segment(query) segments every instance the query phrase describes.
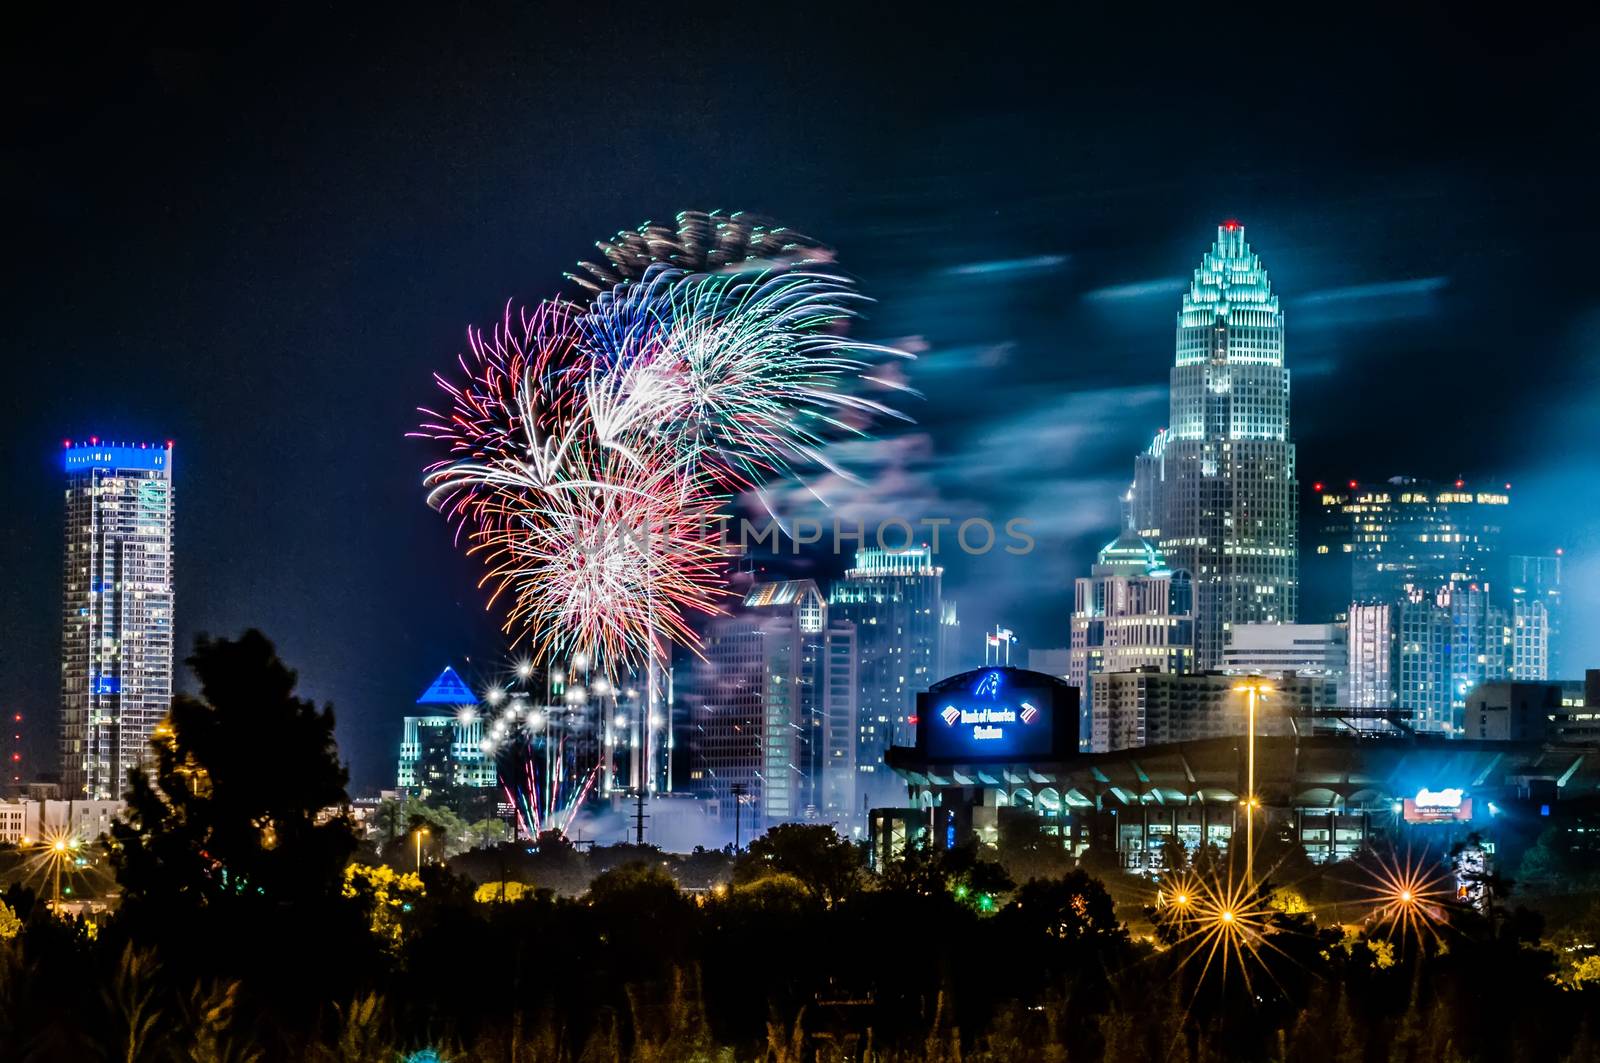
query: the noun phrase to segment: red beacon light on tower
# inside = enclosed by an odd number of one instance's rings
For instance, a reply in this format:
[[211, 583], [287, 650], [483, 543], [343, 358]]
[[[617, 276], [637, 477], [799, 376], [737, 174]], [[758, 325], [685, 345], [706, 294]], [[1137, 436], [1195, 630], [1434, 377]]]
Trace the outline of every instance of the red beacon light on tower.
[[1226, 231], [1233, 232], [1242, 229], [1242, 224], [1236, 219], [1231, 217], [1224, 220], [1221, 227]]
[[1324, 489], [1324, 484], [1321, 482], [1315, 482], [1313, 485], [1313, 490], [1317, 492], [1322, 492]]

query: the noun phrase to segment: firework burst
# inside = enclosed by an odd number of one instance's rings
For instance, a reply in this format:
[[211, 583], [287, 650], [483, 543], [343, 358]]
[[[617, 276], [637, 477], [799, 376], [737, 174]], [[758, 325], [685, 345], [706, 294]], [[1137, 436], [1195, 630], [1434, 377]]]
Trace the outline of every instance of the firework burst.
[[853, 387], [864, 381], [891, 389], [899, 386], [870, 372], [874, 364], [901, 352], [849, 339], [844, 327], [857, 316], [861, 297], [845, 279], [824, 273], [793, 271], [730, 275], [687, 274], [658, 264], [641, 279], [600, 295], [579, 326], [597, 362], [587, 393], [591, 418], [606, 445], [628, 449], [630, 440], [644, 434], [671, 442], [686, 472], [706, 471], [720, 489], [734, 493], [812, 466], [846, 476], [823, 452], [828, 441], [860, 435], [874, 420], [901, 416], [887, 405], [857, 394]]
[[795, 264], [832, 262], [832, 251], [809, 237], [746, 212], [681, 212], [671, 225], [647, 223], [632, 231], [623, 231], [596, 244], [603, 261], [578, 263], [578, 272], [566, 274], [589, 296], [597, 296], [628, 280], [639, 280], [652, 265], [665, 264], [693, 273], [716, 273], [748, 268], [784, 268]]
[[824, 268], [832, 256], [813, 241], [742, 215], [685, 214], [674, 228], [648, 226], [600, 244], [606, 264], [581, 264], [586, 305], [555, 301], [513, 314], [511, 307], [487, 336], [473, 329], [456, 379], [436, 378], [450, 402], [442, 411], [427, 410], [419, 435], [433, 440], [445, 454], [425, 471], [429, 502], [455, 523], [458, 540], [487, 564], [483, 584], [506, 609], [506, 628], [542, 662], [578, 652], [613, 661], [665, 660], [673, 644], [696, 646], [690, 617], [716, 611], [726, 557], [721, 524], [734, 496], [814, 467], [845, 475], [823, 452], [830, 441], [861, 434], [870, 423], [895, 411], [857, 393], [862, 386], [895, 387], [871, 374], [872, 366], [901, 352], [848, 339], [847, 328], [863, 300], [848, 280]]
[[526, 637], [538, 661], [585, 653], [606, 661], [636, 661], [664, 651], [663, 639], [690, 647], [697, 644], [687, 616], [714, 613], [726, 556], [717, 519], [718, 501], [669, 467], [650, 463], [639, 465], [594, 450], [568, 453], [566, 468], [575, 478], [541, 491], [536, 500], [504, 497], [473, 534], [471, 551], [484, 553], [488, 568], [483, 583], [492, 586], [491, 603], [508, 596], [506, 630]]

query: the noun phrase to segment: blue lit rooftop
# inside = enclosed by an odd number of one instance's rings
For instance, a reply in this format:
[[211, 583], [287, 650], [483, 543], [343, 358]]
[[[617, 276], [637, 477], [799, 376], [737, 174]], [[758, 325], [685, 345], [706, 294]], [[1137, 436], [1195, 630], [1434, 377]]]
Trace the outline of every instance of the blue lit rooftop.
[[416, 701], [416, 705], [441, 705], [456, 706], [475, 705], [478, 699], [452, 667], [447, 666]]
[[91, 437], [86, 441], [63, 440], [63, 469], [69, 472], [97, 469], [114, 470], [120, 469], [171, 473], [173, 441], [162, 443], [136, 442], [117, 442]]

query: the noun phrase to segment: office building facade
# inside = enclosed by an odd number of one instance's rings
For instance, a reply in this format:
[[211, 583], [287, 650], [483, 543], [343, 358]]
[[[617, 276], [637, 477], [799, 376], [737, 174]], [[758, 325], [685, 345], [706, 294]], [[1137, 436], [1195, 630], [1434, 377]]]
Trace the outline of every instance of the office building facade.
[[65, 493], [60, 744], [63, 795], [71, 800], [121, 798], [131, 770], [147, 762], [150, 734], [171, 709], [174, 664], [173, 501], [172, 445], [103, 443], [93, 438], [87, 444], [68, 442], [64, 450]]
[[1155, 547], [1129, 530], [1101, 549], [1089, 576], [1075, 580], [1068, 682], [1085, 692], [1094, 673], [1129, 670], [1150, 666], [1161, 671], [1179, 673], [1192, 671], [1195, 663], [1193, 589], [1187, 572], [1169, 570]]
[[1172, 568], [1186, 570], [1194, 582], [1196, 667], [1220, 668], [1230, 627], [1246, 623], [1294, 623], [1298, 614], [1298, 523], [1295, 451], [1290, 432], [1290, 377], [1284, 361], [1284, 315], [1260, 259], [1246, 242], [1242, 224], [1224, 221], [1184, 295], [1177, 322], [1176, 363], [1171, 372], [1169, 424], [1137, 460], [1130, 507], [1136, 532], [1154, 542]]
[[1321, 524], [1309, 571], [1315, 571], [1318, 584], [1334, 595], [1326, 604], [1329, 613], [1348, 602], [1393, 604], [1404, 600], [1415, 587], [1430, 592], [1444, 585], [1499, 582], [1501, 527], [1510, 503], [1510, 485], [1473, 486], [1462, 480], [1443, 483], [1402, 476], [1375, 484], [1352, 480], [1341, 484], [1313, 484]]
[[1416, 588], [1398, 607], [1397, 706], [1409, 713], [1411, 725], [1419, 731], [1457, 736], [1464, 733], [1463, 718], [1468, 691], [1483, 683], [1506, 678], [1511, 646], [1511, 629], [1507, 613], [1494, 603], [1488, 584], [1449, 584], [1428, 592]]
[[424, 798], [434, 794], [447, 794], [460, 789], [494, 789], [497, 783], [493, 754], [485, 748], [485, 722], [474, 694], [452, 667], [446, 667], [415, 702], [426, 714], [405, 716], [397, 768], [397, 788], [403, 794]]
[[1348, 661], [1345, 693], [1341, 700], [1351, 708], [1388, 709], [1396, 704], [1395, 674], [1396, 670], [1396, 605], [1352, 602], [1347, 613], [1346, 636]]
[[122, 799], [66, 800], [19, 798], [10, 800], [0, 800], [0, 844], [27, 846], [62, 840], [78, 846], [94, 842], [109, 833], [113, 824], [120, 819], [126, 806]]
[[1589, 697], [1600, 684], [1600, 670], [1590, 670], [1587, 679], [1552, 682], [1505, 680], [1487, 682], [1474, 687], [1466, 696], [1465, 737], [1478, 740], [1600, 745], [1600, 700]]
[[1508, 585], [1510, 591], [1514, 642], [1511, 676], [1519, 680], [1540, 681], [1562, 678], [1564, 661], [1561, 655], [1564, 612], [1562, 577], [1563, 552], [1559, 550], [1548, 556], [1513, 555], [1509, 559]]
[[695, 762], [693, 777], [702, 796], [715, 802], [720, 817], [731, 825], [737, 807], [746, 838], [783, 822], [820, 821], [844, 825], [854, 813], [858, 676], [855, 624], [831, 618], [829, 606], [813, 580], [794, 580], [754, 584], [732, 615], [713, 619], [704, 638], [691, 706]]
[[1305, 676], [1317, 676], [1333, 680], [1338, 690], [1341, 704], [1347, 704], [1349, 654], [1346, 627], [1340, 624], [1248, 624], [1231, 628], [1229, 642], [1224, 651], [1224, 670], [1231, 673], [1279, 676], [1290, 672]]
[[895, 783], [882, 768], [884, 755], [889, 745], [910, 743], [914, 733], [915, 698], [945, 672], [945, 654], [958, 630], [954, 607], [942, 597], [942, 568], [933, 562], [931, 551], [921, 547], [898, 551], [866, 549], [857, 552], [854, 566], [830, 587], [827, 602], [829, 617], [855, 625], [858, 655], [858, 721], [856, 765], [862, 792], [892, 793]]
[[[1246, 734], [1248, 717], [1247, 695], [1241, 690], [1239, 677], [1215, 672], [1181, 675], [1143, 669], [1131, 672], [1101, 673], [1092, 684], [1090, 706], [1093, 753]], [[1314, 711], [1334, 709], [1338, 703], [1336, 681], [1320, 676], [1283, 675], [1272, 682], [1271, 690], [1258, 702], [1257, 735], [1285, 735], [1293, 733], [1293, 717]]]

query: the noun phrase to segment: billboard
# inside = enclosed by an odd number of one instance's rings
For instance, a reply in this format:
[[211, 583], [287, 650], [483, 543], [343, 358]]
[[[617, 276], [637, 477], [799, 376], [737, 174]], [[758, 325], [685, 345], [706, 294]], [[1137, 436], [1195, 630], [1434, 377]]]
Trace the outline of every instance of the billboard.
[[1047, 758], [1054, 752], [1054, 727], [1057, 692], [1052, 677], [1010, 668], [992, 668], [966, 674], [959, 683], [946, 680], [921, 697], [925, 754], [931, 759], [958, 760], [994, 758]]
[[1410, 823], [1427, 823], [1469, 821], [1472, 817], [1472, 802], [1460, 788], [1445, 788], [1434, 791], [1423, 787], [1415, 796], [1405, 798], [1403, 802], [1403, 819]]

